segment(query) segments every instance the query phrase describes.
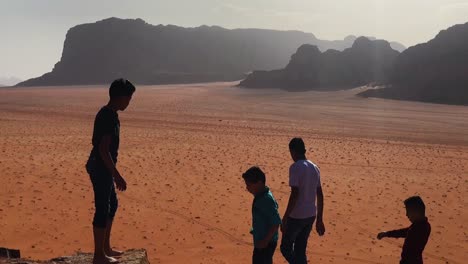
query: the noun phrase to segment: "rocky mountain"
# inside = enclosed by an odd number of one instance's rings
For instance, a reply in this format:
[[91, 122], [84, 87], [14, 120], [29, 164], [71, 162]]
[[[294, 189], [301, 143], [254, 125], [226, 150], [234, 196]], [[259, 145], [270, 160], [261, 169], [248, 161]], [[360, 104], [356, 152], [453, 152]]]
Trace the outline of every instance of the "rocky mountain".
[[330, 90], [356, 87], [370, 83], [383, 83], [387, 82], [392, 69], [393, 64], [399, 52], [391, 48], [390, 43], [383, 40], [371, 40], [364, 37], [360, 37], [355, 40], [351, 48], [348, 48], [342, 51], [334, 50], [328, 50], [322, 53], [317, 46], [305, 44], [300, 47], [295, 54], [292, 55], [289, 63], [284, 69], [269, 71], [255, 71], [239, 84], [241, 87], [256, 88], [279, 88], [293, 91], [308, 90]]
[[468, 105], [468, 23], [453, 26], [442, 31], [433, 39], [426, 43], [420, 44], [410, 48], [401, 53], [395, 62], [394, 71], [386, 88], [369, 90], [361, 94], [362, 96], [373, 97], [380, 97], [398, 99], [423, 101], [439, 103], [458, 104]]
[[[345, 48], [351, 47], [354, 42], [358, 37], [357, 37], [353, 35], [350, 35], [346, 37], [345, 38], [341, 43], [345, 43], [341, 47], [340, 49], [339, 47], [341, 46], [337, 46], [338, 48], [332, 48], [330, 49], [342, 50], [347, 49]], [[404, 51], [407, 48], [402, 44], [398, 42], [392, 41], [390, 42], [389, 42], [392, 49], [393, 49], [400, 52]], [[375, 37], [369, 36], [362, 36], [370, 40], [377, 40]]]
[[193, 28], [186, 28], [170, 25], [151, 25], [140, 19], [126, 19], [110, 18], [98, 22], [75, 26], [68, 31], [65, 40], [61, 60], [56, 63], [52, 71], [41, 76], [18, 84], [18, 86], [96, 84], [108, 83], [117, 77], [124, 76], [138, 84], [176, 83], [218, 81], [230, 81], [244, 78], [246, 73], [256, 69], [270, 70], [280, 68], [287, 64], [290, 55], [302, 44], [313, 44], [323, 51], [331, 48], [341, 50], [352, 46], [353, 36], [339, 41], [318, 40], [313, 34], [296, 31], [285, 31], [254, 29], [236, 29], [230, 30], [215, 26], [204, 26]]

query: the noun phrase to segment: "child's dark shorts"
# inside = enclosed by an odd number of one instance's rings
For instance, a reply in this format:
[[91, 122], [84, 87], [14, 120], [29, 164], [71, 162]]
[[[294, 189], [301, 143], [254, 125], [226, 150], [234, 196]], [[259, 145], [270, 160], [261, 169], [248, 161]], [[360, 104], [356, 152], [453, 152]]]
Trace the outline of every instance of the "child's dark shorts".
[[90, 177], [93, 187], [94, 192], [95, 212], [93, 220], [93, 226], [99, 228], [105, 228], [108, 220], [112, 220], [114, 217], [118, 207], [118, 201], [115, 189], [113, 178], [106, 168], [102, 165], [97, 164], [91, 157], [86, 164], [86, 169]]

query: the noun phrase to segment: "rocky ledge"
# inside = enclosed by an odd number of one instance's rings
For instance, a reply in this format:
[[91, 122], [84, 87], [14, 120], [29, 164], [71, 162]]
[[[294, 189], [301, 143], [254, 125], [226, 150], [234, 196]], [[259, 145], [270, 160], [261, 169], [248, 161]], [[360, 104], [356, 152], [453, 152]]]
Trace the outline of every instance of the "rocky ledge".
[[[92, 263], [93, 255], [92, 253], [85, 253], [79, 252], [72, 256], [67, 256], [55, 258], [47, 261], [36, 261], [18, 258], [5, 258], [0, 257], [0, 263], [3, 264], [9, 263], [7, 264], [87, 264]], [[119, 264], [149, 264], [147, 255], [146, 250], [142, 249], [132, 249], [125, 252], [123, 256], [119, 258]]]

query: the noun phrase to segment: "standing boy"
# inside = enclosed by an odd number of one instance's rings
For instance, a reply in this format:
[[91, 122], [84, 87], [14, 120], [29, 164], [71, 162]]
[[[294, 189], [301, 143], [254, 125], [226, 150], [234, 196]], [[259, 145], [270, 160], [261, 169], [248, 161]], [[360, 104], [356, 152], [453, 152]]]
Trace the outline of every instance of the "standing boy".
[[106, 105], [100, 109], [95, 118], [92, 142], [93, 148], [86, 166], [88, 172], [93, 186], [95, 203], [95, 211], [93, 223], [94, 247], [95, 245], [93, 264], [105, 264], [118, 262], [114, 257], [120, 256], [123, 252], [113, 250], [110, 245], [110, 236], [114, 217], [118, 206], [118, 202], [114, 185], [121, 191], [125, 191], [127, 187], [126, 182], [119, 172], [116, 166], [119, 146], [120, 124], [117, 111], [124, 111], [129, 104], [135, 89], [134, 85], [127, 80], [123, 79], [118, 79], [113, 81], [109, 89], [109, 93], [110, 99]]
[[405, 238], [401, 256], [400, 264], [423, 264], [423, 259], [422, 254], [429, 238], [431, 230], [431, 227], [425, 214], [425, 205], [420, 196], [412, 196], [404, 201], [406, 209], [406, 215], [412, 224], [410, 227], [396, 230], [379, 233], [377, 237], [379, 240], [385, 237], [401, 238]]
[[280, 248], [283, 255], [288, 262], [292, 264], [306, 264], [307, 260], [306, 251], [308, 239], [313, 226], [314, 221], [317, 220], [316, 227], [317, 233], [322, 237], [325, 232], [325, 227], [323, 221], [323, 195], [320, 178], [320, 172], [317, 166], [306, 158], [306, 151], [304, 141], [300, 138], [293, 138], [289, 144], [289, 148], [291, 156], [294, 162], [290, 167], [289, 172], [289, 184], [291, 188], [291, 192], [287, 208], [283, 218], [283, 222], [281, 228], [283, 234]]
[[273, 256], [277, 246], [278, 234], [278, 229], [281, 223], [281, 219], [278, 212], [278, 205], [269, 188], [265, 185], [266, 181], [265, 175], [261, 169], [257, 167], [250, 167], [242, 176], [245, 182], [247, 190], [254, 195], [254, 198], [252, 206], [252, 228], [251, 233], [253, 234], [254, 244], [254, 249], [252, 259], [252, 264], [273, 264]]

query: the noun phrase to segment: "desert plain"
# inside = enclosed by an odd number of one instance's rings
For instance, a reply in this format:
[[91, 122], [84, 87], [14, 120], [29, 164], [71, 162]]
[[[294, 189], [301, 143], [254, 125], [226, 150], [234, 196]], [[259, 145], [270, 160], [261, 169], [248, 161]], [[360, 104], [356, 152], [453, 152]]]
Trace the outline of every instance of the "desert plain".
[[[267, 182], [278, 202], [280, 214], [284, 213], [289, 193], [288, 168], [292, 162], [288, 149], [289, 138], [300, 136], [305, 140], [308, 158], [320, 167], [325, 200], [324, 220], [327, 230], [325, 236], [319, 237], [314, 230], [308, 241], [309, 263], [398, 263], [403, 240], [390, 239], [376, 240], [377, 232], [409, 226], [402, 200], [413, 195], [421, 195], [426, 204], [432, 233], [424, 254], [426, 263], [466, 263], [468, 253], [468, 107], [377, 99], [366, 99], [354, 95], [366, 88], [331, 92], [288, 92], [277, 90], [251, 90], [234, 87], [236, 83], [212, 83], [208, 84], [139, 86], [128, 109], [120, 113], [121, 133], [118, 167], [128, 184], [128, 191], [118, 193], [120, 206], [115, 221], [112, 243], [117, 249], [146, 248], [151, 263], [250, 263], [252, 249], [252, 239], [250, 233], [252, 197], [245, 189], [241, 174], [252, 165], [258, 165], [266, 172]], [[91, 138], [95, 113], [107, 102], [107, 85], [89, 86], [15, 88], [0, 88], [0, 247], [19, 248], [25, 258], [48, 259], [81, 251], [92, 252], [92, 238], [93, 192], [84, 165], [91, 149]], [[277, 247], [274, 263], [285, 263]]]

